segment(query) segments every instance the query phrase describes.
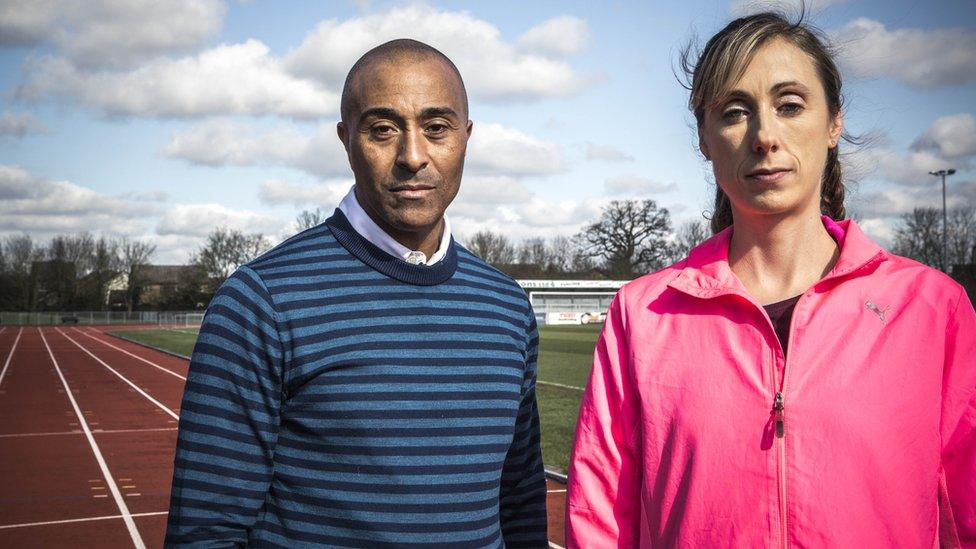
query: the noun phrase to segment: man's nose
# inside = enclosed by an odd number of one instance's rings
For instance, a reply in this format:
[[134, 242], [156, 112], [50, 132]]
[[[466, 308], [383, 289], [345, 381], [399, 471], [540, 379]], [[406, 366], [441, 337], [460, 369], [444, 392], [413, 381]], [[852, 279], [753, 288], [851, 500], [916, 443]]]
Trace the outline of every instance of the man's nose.
[[397, 165], [403, 169], [413, 173], [419, 172], [426, 167], [429, 161], [427, 146], [427, 140], [420, 129], [412, 129], [405, 131], [400, 141], [397, 158]]
[[758, 154], [765, 155], [777, 151], [779, 147], [780, 133], [779, 122], [773, 113], [759, 112], [753, 117], [752, 140], [751, 149]]

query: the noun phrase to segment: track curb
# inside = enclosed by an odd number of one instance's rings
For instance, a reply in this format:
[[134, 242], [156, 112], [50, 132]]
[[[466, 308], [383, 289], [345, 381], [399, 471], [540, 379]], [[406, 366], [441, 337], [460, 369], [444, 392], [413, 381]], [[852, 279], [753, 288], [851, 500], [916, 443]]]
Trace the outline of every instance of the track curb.
[[134, 344], [166, 354], [172, 356], [189, 361], [191, 357], [184, 355], [142, 342], [120, 335], [107, 331], [102, 333]]

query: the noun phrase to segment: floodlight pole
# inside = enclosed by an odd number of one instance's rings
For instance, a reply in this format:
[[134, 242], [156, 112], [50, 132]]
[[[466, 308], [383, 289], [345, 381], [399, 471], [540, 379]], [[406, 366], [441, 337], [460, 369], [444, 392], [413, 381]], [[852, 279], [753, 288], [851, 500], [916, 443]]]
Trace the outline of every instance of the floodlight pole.
[[946, 196], [946, 177], [955, 173], [955, 169], [950, 168], [934, 171], [930, 171], [929, 174], [937, 177], [941, 176], [942, 186], [943, 217], [942, 238], [942, 264], [944, 272], [948, 274], [950, 269], [947, 263], [947, 219]]

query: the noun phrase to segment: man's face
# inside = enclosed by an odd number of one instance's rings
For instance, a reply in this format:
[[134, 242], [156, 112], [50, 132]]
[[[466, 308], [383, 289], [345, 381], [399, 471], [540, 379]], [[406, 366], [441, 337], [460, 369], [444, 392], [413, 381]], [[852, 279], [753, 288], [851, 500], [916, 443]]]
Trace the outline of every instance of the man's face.
[[357, 198], [371, 218], [393, 237], [408, 247], [419, 249], [421, 244], [437, 239], [443, 214], [459, 190], [467, 141], [472, 129], [467, 117], [462, 86], [455, 74], [441, 60], [401, 58], [398, 62], [376, 61], [361, 70], [351, 89], [353, 100], [345, 122], [338, 125], [338, 133], [346, 149], [355, 178]]

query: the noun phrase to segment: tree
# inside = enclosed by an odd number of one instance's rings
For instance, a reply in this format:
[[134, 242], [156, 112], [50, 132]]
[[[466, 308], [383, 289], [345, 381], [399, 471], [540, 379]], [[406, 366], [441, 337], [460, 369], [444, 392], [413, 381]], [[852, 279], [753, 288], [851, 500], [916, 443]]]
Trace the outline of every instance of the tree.
[[4, 254], [6, 262], [6, 271], [9, 275], [13, 289], [12, 301], [15, 309], [23, 311], [34, 311], [36, 300], [36, 280], [32, 275], [32, 264], [45, 255], [44, 249], [36, 248], [29, 234], [7, 236], [3, 243]]
[[942, 213], [940, 209], [932, 208], [916, 208], [910, 213], [902, 214], [899, 225], [895, 228], [895, 236], [892, 251], [897, 254], [909, 257], [927, 265], [937, 268], [942, 269]]
[[709, 230], [705, 221], [701, 220], [690, 220], [681, 224], [675, 233], [675, 242], [672, 248], [672, 261], [677, 261], [686, 257], [691, 250], [709, 237]]
[[225, 280], [238, 268], [270, 247], [268, 240], [261, 233], [247, 234], [239, 230], [218, 227], [209, 234], [206, 241], [196, 254], [193, 263], [199, 265], [205, 275], [217, 285]]
[[143, 267], [148, 265], [151, 257], [155, 252], [157, 246], [144, 242], [132, 241], [124, 237], [120, 242], [119, 247], [120, 259], [119, 264], [120, 270], [127, 275], [127, 285], [125, 293], [125, 303], [127, 311], [132, 312], [138, 305], [139, 295], [145, 283]]
[[653, 199], [640, 200], [613, 201], [603, 208], [600, 218], [579, 233], [578, 237], [588, 256], [600, 260], [604, 273], [613, 278], [629, 279], [638, 274], [662, 267], [672, 254], [667, 238], [672, 229], [668, 209], [658, 207]]
[[467, 249], [487, 263], [494, 265], [510, 264], [515, 262], [516, 255], [515, 248], [506, 236], [486, 229], [478, 232], [464, 243]]
[[964, 207], [948, 211], [947, 236], [947, 253], [950, 267], [954, 265], [976, 263], [974, 255], [976, 248], [976, 207]]
[[537, 265], [540, 270], [550, 272], [554, 270], [555, 259], [552, 254], [553, 251], [545, 239], [540, 237], [524, 239], [518, 247], [517, 255], [519, 263]]
[[108, 283], [121, 271], [121, 259], [119, 255], [119, 242], [102, 236], [94, 244], [94, 248], [91, 259], [91, 271], [89, 275], [91, 282], [91, 293], [88, 297], [89, 306], [101, 310], [107, 309], [108, 304], [106, 298]]
[[304, 210], [296, 217], [295, 226], [296, 232], [300, 232], [320, 224], [325, 221], [327, 217], [326, 213], [317, 208], [314, 211]]

